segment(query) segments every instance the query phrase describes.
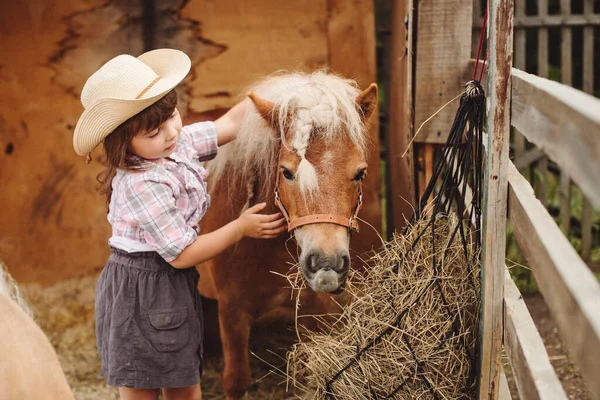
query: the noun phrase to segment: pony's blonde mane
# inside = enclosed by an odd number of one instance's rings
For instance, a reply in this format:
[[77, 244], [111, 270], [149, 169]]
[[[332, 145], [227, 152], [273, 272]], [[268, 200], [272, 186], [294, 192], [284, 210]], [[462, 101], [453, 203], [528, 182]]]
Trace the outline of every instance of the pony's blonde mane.
[[17, 303], [20, 307], [28, 316], [33, 317], [33, 313], [30, 309], [26, 302], [23, 298], [17, 285], [15, 281], [6, 269], [5, 265], [0, 260], [0, 293], [4, 294]]
[[[320, 137], [327, 141], [338, 140], [348, 140], [341, 135], [346, 134], [365, 155], [367, 142], [365, 134], [366, 130], [356, 104], [356, 98], [361, 92], [353, 80], [344, 79], [324, 71], [318, 71], [311, 73], [292, 73], [272, 75], [248, 89], [263, 98], [277, 104], [279, 109], [278, 123], [280, 131], [275, 133], [254, 108], [245, 116], [236, 140], [221, 148], [218, 157], [209, 163], [212, 190], [227, 167], [231, 169], [235, 182], [229, 184], [247, 183], [252, 176], [260, 184], [258, 196], [263, 199], [272, 193], [266, 193], [276, 174], [279, 151], [282, 145], [296, 152], [301, 159], [296, 175], [301, 190], [304, 195], [318, 189], [318, 178], [313, 165], [304, 157], [313, 137]], [[287, 141], [283, 140], [285, 131], [288, 133]]]

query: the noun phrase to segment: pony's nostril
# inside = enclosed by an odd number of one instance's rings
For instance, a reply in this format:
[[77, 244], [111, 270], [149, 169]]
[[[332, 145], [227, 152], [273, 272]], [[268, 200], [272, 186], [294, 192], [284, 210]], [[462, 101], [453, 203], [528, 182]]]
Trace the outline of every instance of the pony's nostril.
[[347, 270], [349, 267], [350, 263], [350, 259], [349, 255], [344, 255], [343, 257], [342, 255], [343, 270]]
[[318, 270], [317, 263], [317, 255], [313, 254], [312, 254], [307, 257], [307, 262], [309, 269], [311, 272], [315, 272]]
[[346, 254], [338, 256], [337, 260], [336, 271], [340, 272], [341, 271], [345, 271], [349, 268], [350, 260], [349, 255]]

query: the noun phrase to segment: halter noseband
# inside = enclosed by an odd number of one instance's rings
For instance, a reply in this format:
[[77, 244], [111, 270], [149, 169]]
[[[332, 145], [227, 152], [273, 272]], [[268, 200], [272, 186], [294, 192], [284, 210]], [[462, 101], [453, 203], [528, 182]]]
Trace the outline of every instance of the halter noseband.
[[291, 232], [298, 227], [311, 224], [324, 223], [329, 223], [343, 226], [350, 229], [350, 230], [358, 232], [359, 228], [357, 220], [357, 216], [362, 206], [363, 201], [362, 190], [362, 183], [359, 181], [358, 188], [358, 203], [352, 216], [349, 218], [337, 215], [329, 214], [314, 214], [301, 217], [292, 220], [289, 215], [279, 196], [279, 173], [277, 176], [277, 181], [274, 194], [275, 194], [275, 203], [282, 213], [288, 224], [288, 232]]

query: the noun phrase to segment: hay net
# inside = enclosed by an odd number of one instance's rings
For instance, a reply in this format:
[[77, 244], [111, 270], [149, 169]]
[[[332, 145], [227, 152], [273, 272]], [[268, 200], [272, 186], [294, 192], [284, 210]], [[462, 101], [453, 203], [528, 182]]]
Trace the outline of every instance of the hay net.
[[467, 84], [446, 143], [437, 158], [433, 173], [407, 229], [388, 242], [372, 260], [368, 275], [353, 274], [348, 289], [353, 299], [334, 322], [323, 321], [326, 333], [313, 333], [288, 354], [288, 377], [294, 386], [302, 388], [314, 399], [443, 399], [474, 398], [478, 368], [478, 330], [480, 295], [479, 253], [481, 245], [480, 227], [482, 197], [483, 151], [482, 133], [485, 97], [479, 82], [472, 81]]

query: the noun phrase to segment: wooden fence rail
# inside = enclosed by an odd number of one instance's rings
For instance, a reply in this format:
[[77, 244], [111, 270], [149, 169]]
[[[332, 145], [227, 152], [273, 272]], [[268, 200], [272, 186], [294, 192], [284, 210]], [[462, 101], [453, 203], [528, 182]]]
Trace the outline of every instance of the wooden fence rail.
[[534, 194], [530, 183], [511, 164], [508, 178], [509, 186], [509, 220], [519, 247], [527, 259], [540, 289], [555, 321], [572, 360], [579, 368], [589, 390], [596, 398], [600, 398], [600, 342], [600, 286], [592, 273], [573, 248], [560, 229]]
[[504, 318], [505, 322], [504, 339], [504, 345], [515, 379], [517, 387], [522, 399], [545, 399], [566, 400], [567, 396], [551, 364], [543, 342], [524, 301], [522, 296], [512, 279], [507, 269], [505, 269], [504, 280]]
[[600, 206], [600, 187], [599, 183], [600, 159], [600, 100], [568, 86], [514, 69], [512, 74], [513, 91], [512, 100], [512, 114], [511, 125], [521, 133], [560, 166], [561, 170], [567, 173], [593, 203]]

